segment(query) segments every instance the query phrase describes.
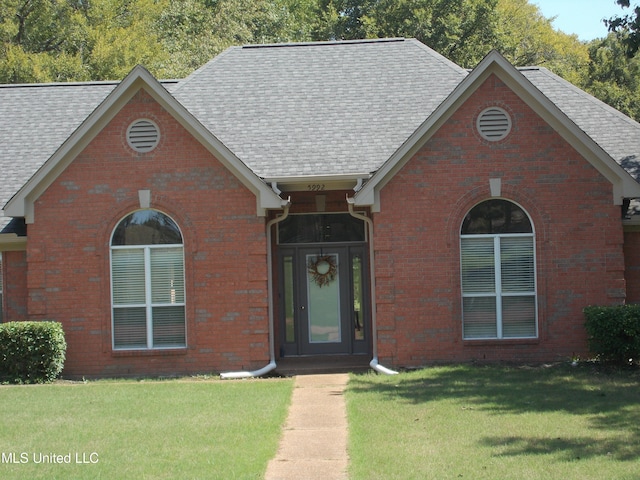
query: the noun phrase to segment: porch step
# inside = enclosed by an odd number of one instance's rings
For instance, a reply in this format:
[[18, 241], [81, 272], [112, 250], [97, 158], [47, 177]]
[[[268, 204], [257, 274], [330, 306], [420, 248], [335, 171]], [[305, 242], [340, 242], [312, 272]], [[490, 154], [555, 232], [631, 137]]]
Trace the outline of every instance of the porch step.
[[277, 360], [275, 373], [283, 376], [304, 375], [331, 373], [363, 373], [368, 371], [370, 359], [368, 355], [315, 355], [311, 356], [298, 356], [284, 357]]

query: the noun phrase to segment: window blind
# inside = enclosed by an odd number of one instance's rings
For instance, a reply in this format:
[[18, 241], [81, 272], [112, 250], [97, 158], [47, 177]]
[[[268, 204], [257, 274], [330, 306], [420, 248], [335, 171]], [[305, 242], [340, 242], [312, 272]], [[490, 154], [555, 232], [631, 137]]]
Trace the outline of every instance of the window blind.
[[463, 298], [464, 319], [463, 326], [463, 336], [468, 339], [485, 338], [497, 338], [497, 323], [496, 300], [495, 296], [489, 297], [467, 297]]
[[137, 249], [122, 249], [112, 250], [112, 291], [114, 305], [137, 305], [146, 303], [145, 284], [145, 271], [144, 248]]
[[143, 247], [139, 248], [112, 248], [113, 334], [114, 348], [118, 349], [184, 347], [186, 343], [185, 312], [184, 263], [183, 246], [162, 248]]
[[145, 307], [124, 307], [122, 308], [114, 308], [113, 315], [113, 335], [115, 348], [147, 348], [147, 326], [146, 311]]
[[169, 304], [184, 303], [184, 282], [183, 259], [183, 247], [177, 247], [175, 248], [155, 248], [150, 250], [150, 255], [151, 295], [153, 304]]
[[185, 312], [183, 306], [171, 306], [169, 307], [153, 307], [153, 343], [154, 347], [179, 347], [186, 345], [185, 324]]
[[531, 237], [501, 237], [500, 242], [501, 270], [501, 275], [502, 291], [505, 293], [523, 293], [521, 292], [533, 293], [535, 289], [533, 242]]
[[461, 243], [462, 287], [463, 293], [467, 294], [476, 293], [495, 293], [495, 270], [494, 239], [490, 237], [486, 238], [462, 238]]
[[498, 338], [528, 338], [537, 336], [536, 310], [534, 244], [532, 236], [492, 235], [461, 238], [461, 257], [463, 308], [463, 335], [465, 339]]

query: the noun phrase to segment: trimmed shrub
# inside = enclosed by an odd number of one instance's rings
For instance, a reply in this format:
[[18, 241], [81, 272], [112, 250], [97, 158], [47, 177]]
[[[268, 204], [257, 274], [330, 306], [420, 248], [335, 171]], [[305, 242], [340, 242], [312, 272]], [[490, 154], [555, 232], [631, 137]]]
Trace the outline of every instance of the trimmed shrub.
[[586, 320], [585, 324], [588, 335], [589, 348], [599, 359], [624, 364], [640, 360], [640, 305], [621, 305], [604, 307], [594, 306], [585, 307], [584, 312]]
[[66, 351], [66, 342], [62, 325], [57, 322], [44, 322], [26, 321], [0, 324], [0, 382], [5, 383], [44, 383], [54, 380], [63, 369]]

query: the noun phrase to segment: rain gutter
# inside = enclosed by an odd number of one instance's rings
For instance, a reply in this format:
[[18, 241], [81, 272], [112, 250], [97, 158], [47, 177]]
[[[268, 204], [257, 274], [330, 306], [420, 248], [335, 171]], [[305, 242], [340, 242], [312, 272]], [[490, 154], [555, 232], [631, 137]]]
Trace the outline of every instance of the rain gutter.
[[269, 327], [269, 344], [270, 362], [260, 369], [253, 371], [241, 371], [220, 373], [221, 379], [235, 379], [250, 378], [262, 376], [272, 371], [276, 368], [275, 353], [275, 341], [273, 288], [272, 242], [271, 228], [276, 224], [285, 220], [288, 216], [291, 203], [289, 198], [285, 204], [283, 214], [269, 221], [266, 226], [267, 244], [268, 291], [268, 305]]
[[373, 357], [370, 363], [370, 367], [377, 372], [388, 375], [396, 375], [398, 372], [379, 364], [378, 358], [377, 339], [377, 320], [375, 296], [375, 271], [373, 233], [373, 221], [368, 217], [353, 211], [355, 200], [347, 196], [347, 201], [349, 214], [355, 218], [362, 220], [367, 224], [368, 230], [368, 235], [370, 266], [370, 288], [371, 310], [371, 323], [372, 339]]

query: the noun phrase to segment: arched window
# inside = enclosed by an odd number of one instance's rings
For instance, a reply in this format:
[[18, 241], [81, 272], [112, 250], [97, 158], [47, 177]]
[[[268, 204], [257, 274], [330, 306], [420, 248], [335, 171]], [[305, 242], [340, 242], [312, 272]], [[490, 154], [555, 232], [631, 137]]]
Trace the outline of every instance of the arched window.
[[520, 206], [505, 200], [493, 199], [481, 203], [472, 208], [464, 219], [461, 230], [461, 278], [463, 302], [463, 339], [537, 338], [537, 315], [534, 232], [531, 222], [526, 212]]
[[154, 210], [140, 210], [129, 215], [119, 222], [112, 235], [111, 248], [112, 307], [113, 315], [113, 349], [142, 349], [186, 347], [184, 267], [184, 253], [182, 236], [176, 223], [166, 215]]

